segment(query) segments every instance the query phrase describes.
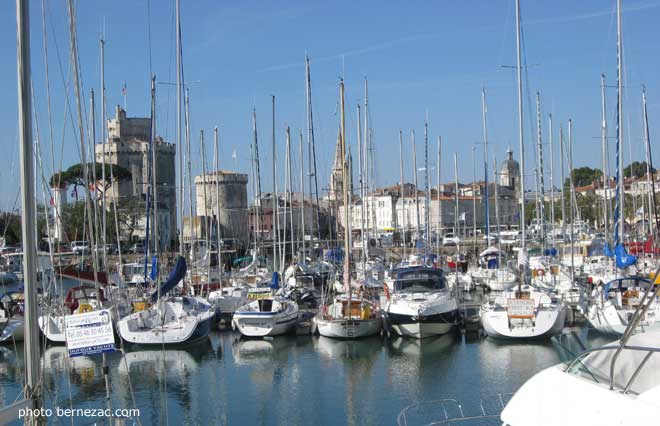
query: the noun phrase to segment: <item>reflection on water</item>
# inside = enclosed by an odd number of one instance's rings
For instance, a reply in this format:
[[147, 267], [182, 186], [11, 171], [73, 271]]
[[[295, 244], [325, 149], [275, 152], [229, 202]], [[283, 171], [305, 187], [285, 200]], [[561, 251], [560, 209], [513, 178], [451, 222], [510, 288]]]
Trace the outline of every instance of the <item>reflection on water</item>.
[[[211, 334], [209, 341], [187, 348], [149, 348], [129, 347], [124, 355], [120, 352], [107, 355], [114, 408], [134, 408], [133, 399], [140, 411], [143, 425], [216, 424], [301, 425], [318, 424], [378, 425], [395, 423], [400, 411], [413, 404], [408, 417], [424, 423], [437, 417], [442, 405], [425, 403], [432, 400], [453, 399], [460, 401], [465, 412], [474, 413], [481, 399], [496, 394], [513, 392], [533, 374], [560, 361], [559, 349], [574, 348], [566, 335], [556, 342], [511, 342], [483, 339], [467, 342], [463, 336], [453, 334], [421, 340], [397, 337], [385, 341], [379, 337], [355, 340], [341, 340], [308, 336], [285, 336], [267, 340], [243, 340], [230, 331]], [[105, 406], [105, 387], [100, 356], [68, 359], [64, 346], [50, 346], [43, 352], [44, 378], [48, 407], [100, 408]], [[18, 344], [16, 351], [12, 346], [0, 346], [0, 405], [13, 402], [21, 390], [23, 358], [23, 346]], [[608, 340], [588, 334], [585, 330], [576, 330], [580, 341], [602, 343]], [[75, 418], [74, 424], [85, 424], [90, 422]], [[69, 419], [59, 424], [72, 424]]]

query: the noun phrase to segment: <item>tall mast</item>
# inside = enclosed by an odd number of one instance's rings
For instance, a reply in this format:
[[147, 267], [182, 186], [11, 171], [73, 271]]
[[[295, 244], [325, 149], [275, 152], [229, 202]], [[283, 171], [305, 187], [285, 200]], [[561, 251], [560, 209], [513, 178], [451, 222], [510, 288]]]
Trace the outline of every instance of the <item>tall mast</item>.
[[152, 181], [151, 186], [153, 189], [153, 210], [154, 218], [153, 222], [154, 244], [154, 252], [157, 257], [160, 251], [160, 241], [158, 225], [158, 191], [157, 168], [157, 153], [158, 149], [156, 139], [156, 77], [153, 75], [151, 83], [151, 129], [150, 133], [152, 156]]
[[617, 149], [618, 165], [617, 182], [618, 186], [617, 209], [615, 216], [618, 214], [619, 223], [614, 236], [615, 244], [618, 244], [625, 232], [624, 227], [625, 222], [624, 218], [625, 214], [624, 201], [625, 197], [623, 155], [623, 127], [622, 123], [623, 117], [623, 94], [622, 77], [623, 67], [622, 63], [623, 51], [622, 28], [621, 5], [621, 0], [617, 0]]
[[555, 223], [555, 192], [554, 169], [554, 158], [553, 135], [553, 129], [552, 114], [549, 114], [548, 124], [549, 132], [550, 156], [550, 173], [551, 195], [550, 206], [551, 210], [550, 215], [552, 234], [552, 244], [554, 248], [555, 242], [555, 235], [554, 231]]
[[[255, 157], [254, 160], [255, 164], [256, 184], [256, 225], [257, 233], [255, 236], [255, 244], [259, 234], [262, 230], [262, 218], [261, 203], [262, 199], [261, 188], [260, 165], [258, 142], [258, 137], [256, 117], [256, 109], [253, 109], [253, 135], [254, 153]], [[216, 129], [216, 136], [217, 134], [217, 127]]]
[[[102, 169], [102, 180], [103, 190], [101, 195], [102, 197], [102, 209], [101, 213], [102, 217], [102, 240], [103, 248], [102, 252], [103, 256], [103, 264], [105, 268], [108, 268], [106, 248], [107, 238], [106, 234], [107, 228], [106, 193], [107, 186], [106, 181], [106, 148], [105, 127], [106, 129], [105, 118], [106, 113], [105, 106], [105, 81], [104, 74], [105, 60], [104, 58], [105, 54], [104, 50], [105, 46], [105, 42], [103, 38], [100, 38], [100, 45], [101, 87], [101, 135], [102, 153], [101, 157]], [[97, 143], [94, 139], [93, 144]], [[119, 241], [116, 242], [119, 246]]]
[[[222, 248], [221, 241], [220, 209], [219, 190], [219, 180], [221, 172], [220, 170], [219, 155], [219, 136], [218, 127], [214, 126], [214, 159], [216, 174], [215, 186], [216, 210], [216, 236], [217, 258], [220, 281], [222, 284], [222, 278], [223, 266], [221, 252]], [[258, 225], [256, 229], [260, 229]]]
[[478, 256], [477, 243], [477, 237], [476, 233], [477, 228], [476, 221], [476, 189], [477, 185], [476, 184], [476, 146], [472, 146], [473, 173], [472, 190], [472, 198], [473, 210], [472, 214], [473, 224], [473, 247], [475, 251], [475, 258], [479, 257]]
[[203, 213], [199, 212], [200, 216], [204, 217], [204, 222], [205, 238], [204, 238], [206, 250], [208, 251], [209, 245], [209, 228], [208, 224], [209, 210], [209, 206], [207, 194], [207, 183], [209, 178], [206, 165], [206, 151], [204, 134], [204, 130], [200, 130], [200, 147], [202, 163], [202, 181]]
[[191, 143], [189, 122], [189, 90], [187, 87], [185, 90], [184, 106], [185, 110], [185, 137], [187, 156], [187, 171], [188, 181], [189, 203], [190, 231], [190, 260], [191, 269], [193, 268], [195, 256], [195, 247], [194, 247], [196, 236], [195, 228], [194, 224], [195, 220], [194, 211], [195, 205], [192, 188], [193, 182], [191, 166], [191, 153], [190, 149]]
[[[643, 105], [644, 135], [646, 151], [647, 173], [647, 191], [649, 195], [649, 226], [650, 238], [655, 244], [655, 234], [657, 231], [659, 225], [657, 222], [657, 206], [655, 200], [655, 180], [651, 176], [651, 172], [653, 169], [652, 152], [651, 148], [649, 126], [648, 121], [647, 104], [646, 91], [644, 86], [642, 93]], [[653, 252], [655, 258], [655, 249]]]
[[34, 159], [32, 131], [31, 80], [29, 14], [29, 0], [16, 0], [17, 14], [17, 50], [18, 116], [20, 148], [20, 185], [22, 219], [21, 224], [21, 233], [23, 245], [23, 263], [25, 298], [25, 336], [24, 345], [26, 376], [24, 395], [35, 403], [33, 409], [38, 409], [41, 404], [42, 389], [39, 385], [40, 367], [39, 328], [37, 322], [38, 316], [37, 285], [37, 271], [38, 263], [36, 247], [36, 223], [35, 216], [36, 208], [35, 203], [36, 197], [34, 187]]
[[306, 87], [307, 109], [308, 144], [311, 158], [310, 161], [310, 168], [314, 168], [309, 172], [310, 180], [310, 196], [312, 191], [312, 180], [314, 184], [314, 190], [316, 205], [317, 235], [318, 239], [321, 240], [320, 213], [320, 204], [319, 199], [317, 175], [315, 146], [312, 109], [311, 90], [311, 80], [309, 59], [306, 55]]
[[300, 163], [300, 178], [301, 204], [300, 209], [301, 221], [302, 237], [301, 239], [302, 257], [301, 261], [304, 265], [306, 258], [305, 235], [305, 202], [304, 179], [304, 159], [303, 138], [303, 134], [300, 130], [299, 139]]
[[441, 236], [442, 220], [442, 203], [440, 195], [441, 177], [441, 147], [442, 143], [441, 136], [438, 136], [437, 162], [437, 190], [438, 212], [438, 219], [436, 237], [436, 243], [437, 255], [440, 255]]
[[361, 116], [360, 105], [358, 102], [357, 107], [357, 143], [358, 147], [359, 189], [359, 194], [361, 202], [360, 217], [361, 225], [361, 257], [362, 265], [364, 268], [367, 246], [365, 236], [365, 212], [366, 204], [364, 187], [363, 162], [362, 134], [361, 129]]
[[538, 150], [539, 172], [538, 170], [540, 195], [539, 208], [540, 228], [542, 244], [545, 244], [545, 210], [544, 206], [545, 196], [544, 170], [543, 161], [543, 152], [541, 126], [541, 109], [540, 92], [537, 91], [536, 96], [537, 118], [537, 138]]
[[278, 271], [278, 258], [280, 250], [279, 241], [280, 238], [279, 233], [279, 206], [277, 182], [276, 155], [275, 119], [275, 97], [273, 94], [272, 99], [272, 175], [273, 183], [272, 206], [272, 212], [273, 218], [272, 222], [273, 234], [273, 247], [274, 271]]
[[344, 262], [343, 281], [345, 292], [349, 294], [350, 300], [350, 250], [351, 244], [350, 240], [351, 234], [349, 201], [348, 184], [348, 173], [346, 160], [345, 117], [344, 92], [344, 82], [342, 78], [340, 81], [340, 93], [341, 131], [340, 135], [343, 183], [342, 188], [343, 192], [344, 214], [344, 222], [345, 226], [344, 233]]
[[574, 208], [576, 207], [574, 204], [574, 196], [573, 196], [575, 188], [574, 188], [573, 165], [573, 144], [572, 125], [572, 121], [570, 118], [568, 121], [568, 139], [569, 147], [568, 158], [570, 174], [569, 173], [569, 178], [571, 194], [571, 219], [570, 230], [571, 252], [571, 282], [575, 282], [574, 279], [575, 268], [574, 249], [575, 240], [574, 235], [574, 223], [575, 219]]
[[414, 183], [415, 196], [416, 218], [416, 234], [417, 232], [416, 238], [419, 237], [421, 222], [419, 205], [417, 172], [416, 157], [415, 133], [412, 129], [411, 139], [413, 155], [413, 161]]
[[499, 202], [497, 171], [497, 160], [494, 156], [493, 166], [494, 184], [495, 211], [496, 223], [498, 236], [497, 240], [498, 244], [498, 269], [501, 268], [501, 239], [499, 238], [500, 228]]
[[459, 187], [458, 178], [457, 155], [458, 154], [454, 153], [454, 166], [455, 188], [454, 195], [455, 201], [454, 228], [455, 226], [454, 235], [457, 238], [459, 234], [459, 204], [458, 185]]
[[522, 72], [521, 53], [521, 27], [520, 4], [520, 0], [516, 0], [516, 36], [517, 58], [517, 73], [518, 95], [519, 136], [520, 154], [520, 201], [521, 207], [520, 216], [520, 220], [522, 243], [522, 250], [525, 251], [526, 247], [525, 211], [525, 184], [524, 180], [525, 172], [525, 160], [523, 126]]
[[485, 88], [482, 88], [482, 110], [483, 132], [483, 136], [484, 140], [483, 144], [484, 150], [484, 193], [483, 197], [484, 215], [484, 222], [486, 242], [488, 246], [490, 242], [489, 237], [489, 205], [488, 182], [488, 145], [487, 122], [487, 109]]
[[[364, 158], [364, 163], [366, 174], [366, 188], [365, 192], [368, 194], [373, 184], [371, 181], [370, 166], [371, 166], [370, 147], [369, 117], [368, 104], [368, 81], [365, 75], [364, 82], [364, 136], [363, 140]], [[372, 201], [370, 198], [368, 211], [370, 217], [367, 219], [370, 219], [373, 213], [373, 206]], [[366, 227], [371, 230], [370, 231], [375, 233], [372, 220], [369, 220], [369, 226]]]
[[[285, 139], [284, 184], [284, 208], [283, 239], [281, 258], [281, 267], [284, 268], [286, 257], [287, 231], [287, 213], [290, 209], [289, 198], [290, 168], [289, 170], [290, 162], [290, 128], [287, 126], [285, 134], [286, 135]], [[291, 235], [293, 235], [290, 229]]]
[[566, 218], [565, 192], [565, 173], [564, 162], [565, 154], [564, 145], [563, 126], [560, 125], [560, 165], [561, 187], [561, 201], [562, 233], [563, 236], [565, 232]]
[[404, 208], [404, 179], [403, 156], [403, 149], [402, 132], [403, 131], [399, 130], [399, 151], [400, 157], [399, 161], [400, 175], [400, 189], [399, 198], [401, 201], [401, 227], [403, 247], [403, 253], [405, 256], [406, 240], [406, 235], [405, 220], [404, 220], [407, 215], [407, 209]]
[[607, 127], [606, 104], [605, 79], [605, 74], [601, 74], [601, 157], [603, 176], [604, 206], [603, 210], [604, 216], [604, 226], [605, 240], [609, 245], [609, 212], [607, 207], [609, 196], [609, 180], [607, 168], [608, 161], [607, 148]]
[[[183, 151], [182, 138], [182, 62], [181, 33], [180, 10], [180, 0], [176, 0], [175, 2], [176, 12], [175, 10], [176, 18], [175, 26], [176, 36], [176, 56], [177, 70], [176, 74], [177, 82], [177, 108], [176, 131], [176, 142], [179, 170], [179, 197], [180, 201], [179, 218], [181, 229], [179, 236], [179, 255], [184, 257], [183, 227], [184, 205], [185, 192], [184, 185]], [[189, 201], [192, 203], [192, 199]], [[192, 217], [189, 219], [192, 221]]]
[[[425, 135], [424, 133], [425, 141], [424, 145], [425, 147], [425, 249], [425, 256], [428, 256], [428, 246], [430, 239], [430, 215], [429, 208], [430, 210], [429, 191], [429, 175], [428, 168], [429, 170], [428, 153], [428, 121], [425, 121]], [[428, 261], [428, 258], [425, 260]]]

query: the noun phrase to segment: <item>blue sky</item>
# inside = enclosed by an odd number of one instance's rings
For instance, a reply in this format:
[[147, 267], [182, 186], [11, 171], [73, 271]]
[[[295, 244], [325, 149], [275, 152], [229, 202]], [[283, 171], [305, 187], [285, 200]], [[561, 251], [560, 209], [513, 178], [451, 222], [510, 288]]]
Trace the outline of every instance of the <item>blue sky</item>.
[[[435, 165], [436, 137], [443, 136], [442, 180], [453, 180], [453, 154], [458, 153], [460, 180], [472, 179], [472, 146], [482, 140], [481, 113], [481, 87], [486, 86], [488, 102], [488, 129], [492, 155], [502, 160], [510, 143], [518, 159], [517, 115], [515, 69], [501, 67], [515, 64], [514, 0], [456, 2], [440, 1], [380, 2], [260, 1], [223, 2], [181, 0], [185, 75], [191, 91], [191, 131], [196, 159], [201, 158], [197, 145], [201, 128], [210, 136], [215, 125], [221, 126], [221, 168], [249, 172], [249, 146], [252, 137], [251, 110], [257, 108], [263, 190], [271, 189], [271, 141], [270, 94], [277, 96], [277, 138], [279, 159], [283, 159], [285, 126], [290, 125], [294, 136], [305, 126], [304, 53], [311, 57], [319, 187], [327, 188], [339, 120], [337, 109], [339, 76], [345, 78], [348, 143], [356, 145], [356, 104], [363, 101], [363, 77], [369, 78], [370, 116], [376, 150], [377, 184], [384, 185], [398, 182], [398, 130], [404, 130], [406, 180], [411, 180], [410, 131], [416, 129], [419, 168], [423, 163], [423, 123], [428, 113], [432, 158]], [[553, 112], [555, 141], [558, 147], [558, 127], [572, 117], [574, 125], [574, 165], [599, 165], [600, 105], [600, 74], [605, 71], [612, 86], [616, 77], [616, 49], [615, 1], [550, 2], [538, 0], [521, 1], [526, 61], [530, 66], [524, 96], [530, 101], [538, 89], [542, 93], [543, 141], [548, 142], [547, 114]], [[149, 77], [151, 70], [160, 82], [175, 82], [174, 1], [118, 0], [112, 2], [78, 1], [77, 17], [81, 67], [86, 99], [91, 88], [99, 90], [99, 36], [105, 27], [107, 109], [123, 103], [121, 87], [126, 80], [128, 116], [147, 116], [149, 109]], [[626, 154], [643, 161], [641, 110], [641, 84], [647, 84], [652, 142], [660, 119], [660, 57], [658, 53], [660, 1], [656, 0], [624, 1], [624, 29], [626, 80], [625, 110]], [[0, 125], [4, 129], [0, 162], [0, 210], [12, 207], [18, 187], [16, 125], [15, 6], [13, 1], [0, 2], [0, 56], [6, 59], [0, 70], [0, 84], [5, 95], [0, 102]], [[69, 47], [66, 1], [46, 0], [46, 19], [56, 169], [60, 160], [64, 168], [81, 159], [69, 118], [63, 132]], [[47, 177], [52, 173], [44, 66], [41, 1], [31, 1], [33, 78], [37, 113]], [[169, 141], [175, 141], [175, 96], [171, 86], [158, 85], [158, 132]], [[524, 108], [528, 170], [531, 174], [536, 129], [534, 107], [527, 102]], [[610, 136], [614, 136], [615, 89], [607, 89]], [[294, 160], [298, 159], [297, 135], [294, 146]], [[481, 147], [477, 147], [477, 162], [482, 162]], [[546, 145], [546, 170], [550, 150]], [[72, 90], [69, 101], [75, 111]], [[213, 150], [209, 142], [208, 159]]]

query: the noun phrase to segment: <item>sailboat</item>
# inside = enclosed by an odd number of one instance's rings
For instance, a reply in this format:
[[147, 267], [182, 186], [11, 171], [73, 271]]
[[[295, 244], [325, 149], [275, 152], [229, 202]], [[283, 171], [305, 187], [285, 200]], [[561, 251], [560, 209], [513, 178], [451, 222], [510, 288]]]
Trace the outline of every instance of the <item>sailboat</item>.
[[0, 296], [0, 343], [7, 341], [22, 341], [24, 336], [24, 296], [22, 292], [12, 291]]
[[[329, 306], [324, 305], [319, 313], [313, 319], [316, 328], [321, 336], [337, 338], [356, 338], [376, 335], [381, 330], [382, 322], [379, 310], [373, 303], [362, 295], [358, 298], [354, 295], [351, 286], [350, 256], [346, 255], [344, 259], [343, 284], [344, 294], [337, 296]], [[343, 200], [344, 206], [343, 210], [345, 227], [344, 234], [344, 251], [350, 254], [351, 246], [350, 196], [348, 190], [348, 167], [346, 157], [346, 143], [344, 97], [344, 83], [341, 79], [340, 84], [341, 132], [341, 152], [343, 167]]]
[[498, 295], [491, 300], [486, 301], [480, 308], [480, 316], [483, 327], [488, 336], [499, 338], [533, 338], [546, 337], [561, 332], [564, 326], [567, 310], [562, 301], [554, 298], [549, 295], [530, 286], [524, 285], [529, 262], [527, 255], [527, 243], [525, 225], [525, 202], [524, 198], [525, 190], [524, 178], [525, 174], [525, 157], [523, 133], [522, 69], [521, 56], [521, 42], [520, 7], [519, 0], [516, 0], [516, 32], [518, 96], [518, 115], [520, 151], [520, 179], [521, 209], [520, 213], [521, 225], [521, 246], [518, 252], [518, 288], [514, 291], [508, 291]]
[[118, 333], [125, 342], [142, 345], [165, 344], [178, 344], [207, 338], [215, 312], [210, 304], [204, 299], [200, 297], [182, 296], [164, 297], [172, 289], [185, 277], [187, 268], [185, 258], [179, 256], [174, 268], [159, 289], [152, 294], [149, 301], [154, 304], [145, 309], [134, 313], [119, 320], [117, 326]]

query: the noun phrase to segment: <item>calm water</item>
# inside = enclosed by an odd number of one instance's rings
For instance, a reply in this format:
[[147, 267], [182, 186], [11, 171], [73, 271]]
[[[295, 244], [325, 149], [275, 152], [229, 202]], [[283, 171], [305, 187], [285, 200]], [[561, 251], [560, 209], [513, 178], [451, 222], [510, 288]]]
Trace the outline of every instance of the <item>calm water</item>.
[[[128, 349], [124, 358], [119, 352], [109, 356], [113, 408], [140, 408], [140, 424], [149, 425], [210, 424], [273, 425], [394, 425], [401, 410], [414, 403], [450, 398], [462, 401], [465, 414], [475, 414], [483, 397], [491, 407], [492, 395], [513, 392], [536, 372], [560, 361], [561, 347], [556, 342], [538, 343], [511, 343], [482, 338], [468, 341], [462, 335], [450, 335], [420, 341], [400, 338], [343, 341], [311, 336], [284, 336], [270, 340], [241, 340], [234, 331], [212, 332], [208, 341], [189, 348], [158, 350]], [[45, 369], [44, 378], [48, 407], [105, 408], [105, 390], [100, 357], [81, 357], [66, 361], [64, 346], [46, 347], [43, 358]], [[21, 390], [23, 351], [21, 343], [15, 350], [12, 345], [0, 347], [0, 406], [13, 402]], [[442, 406], [436, 403], [408, 409], [408, 425], [423, 424], [442, 418]], [[72, 425], [71, 418], [52, 418], [48, 424]], [[73, 424], [92, 424], [94, 419], [75, 418]], [[582, 338], [593, 340], [585, 330], [577, 330]], [[133, 389], [135, 405], [132, 401], [129, 382]], [[470, 424], [499, 424], [494, 421]]]

